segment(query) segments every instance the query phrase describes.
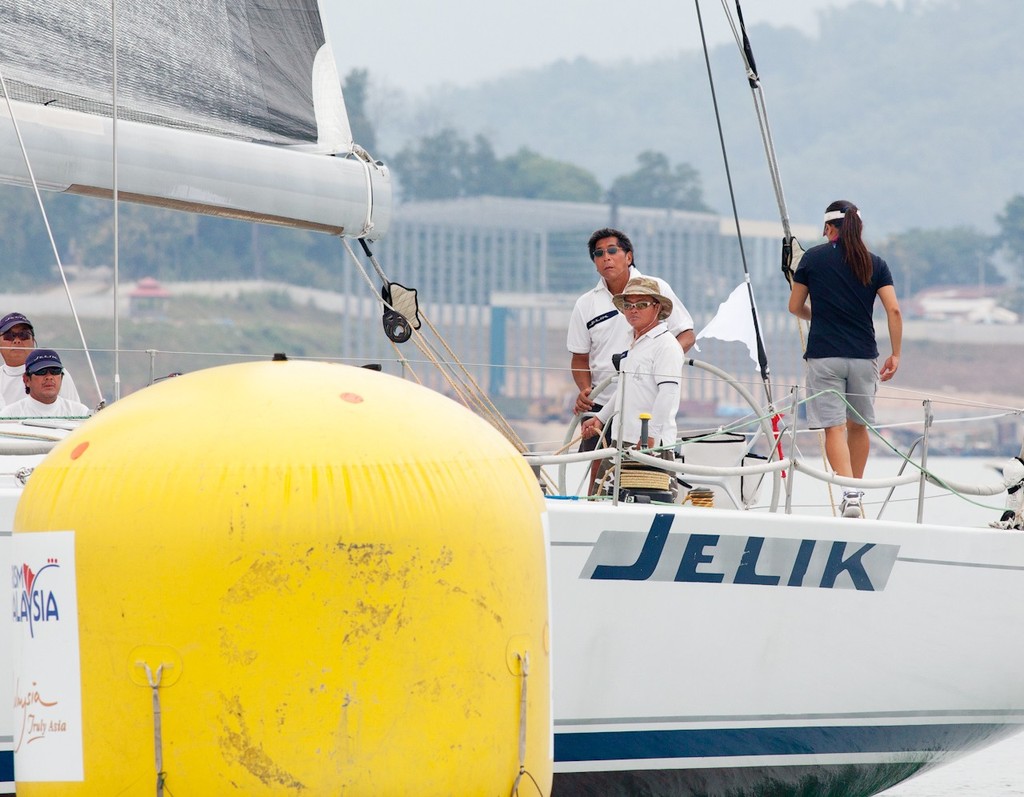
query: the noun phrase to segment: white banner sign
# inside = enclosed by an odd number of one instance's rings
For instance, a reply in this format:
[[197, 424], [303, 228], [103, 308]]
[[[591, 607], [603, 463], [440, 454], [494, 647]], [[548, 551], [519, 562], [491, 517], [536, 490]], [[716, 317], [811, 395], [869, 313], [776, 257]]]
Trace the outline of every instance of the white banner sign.
[[[5, 619], [0, 625], [0, 793], [14, 792], [13, 761], [13, 714], [11, 708], [13, 704], [13, 657], [12, 646], [15, 625]], [[6, 574], [11, 571], [11, 549], [12, 545], [11, 532], [0, 530], [0, 573]]]
[[10, 560], [12, 612], [14, 624], [13, 665], [13, 737], [16, 782], [55, 782], [83, 780], [83, 752], [77, 594], [75, 560], [75, 540], [73, 532], [14, 533]]

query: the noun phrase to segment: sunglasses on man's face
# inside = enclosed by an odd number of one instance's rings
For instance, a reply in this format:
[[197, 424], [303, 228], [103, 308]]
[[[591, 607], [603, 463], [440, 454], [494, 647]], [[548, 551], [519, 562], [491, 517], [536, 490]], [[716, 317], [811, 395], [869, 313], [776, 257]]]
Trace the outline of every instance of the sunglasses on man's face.
[[610, 246], [606, 248], [598, 248], [594, 250], [594, 259], [601, 258], [606, 254], [610, 255], [614, 255], [621, 251], [624, 251], [622, 247], [616, 246]]
[[14, 341], [16, 340], [25, 341], [33, 339], [33, 333], [30, 329], [26, 331], [10, 331], [3, 333], [2, 338], [6, 341]]
[[46, 375], [51, 376], [60, 376], [63, 372], [62, 368], [58, 367], [50, 367], [36, 370], [30, 375], [37, 376], [42, 376]]

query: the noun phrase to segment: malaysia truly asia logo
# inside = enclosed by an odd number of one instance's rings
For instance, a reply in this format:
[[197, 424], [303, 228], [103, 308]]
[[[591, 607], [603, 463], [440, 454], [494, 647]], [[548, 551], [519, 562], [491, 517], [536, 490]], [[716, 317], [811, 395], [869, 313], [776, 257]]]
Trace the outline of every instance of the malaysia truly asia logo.
[[12, 565], [12, 603], [14, 621], [20, 623], [28, 623], [30, 636], [34, 637], [37, 624], [59, 621], [60, 613], [57, 597], [50, 587], [50, 582], [54, 580], [49, 572], [60, 567], [56, 557], [48, 559], [36, 572], [25, 562], [20, 567]]

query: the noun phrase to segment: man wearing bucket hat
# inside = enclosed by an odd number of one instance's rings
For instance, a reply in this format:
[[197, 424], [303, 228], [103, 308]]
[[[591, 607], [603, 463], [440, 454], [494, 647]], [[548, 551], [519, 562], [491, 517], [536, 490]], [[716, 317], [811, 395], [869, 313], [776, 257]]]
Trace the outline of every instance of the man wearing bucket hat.
[[[0, 355], [4, 361], [0, 368], [0, 401], [5, 405], [18, 401], [24, 396], [24, 385], [22, 377], [25, 371], [25, 363], [29, 353], [37, 347], [33, 324], [24, 314], [13, 312], [0, 318]], [[79, 403], [80, 397], [71, 376], [64, 371], [60, 396]]]
[[[616, 372], [611, 356], [621, 353], [631, 338], [631, 329], [624, 316], [615, 307], [612, 297], [621, 293], [630, 279], [643, 276], [634, 265], [633, 246], [627, 234], [613, 228], [602, 228], [592, 234], [588, 242], [589, 254], [601, 278], [595, 287], [578, 298], [570, 318], [567, 340], [567, 347], [571, 354], [571, 374], [578, 390], [573, 409], [576, 415], [599, 411], [614, 397], [614, 385], [608, 385], [597, 394], [592, 389], [605, 381]], [[665, 323], [684, 353], [695, 341], [692, 318], [666, 281], [650, 277], [656, 281], [663, 296], [671, 302], [671, 311]], [[593, 436], [582, 440], [580, 451], [593, 450], [598, 444], [600, 437]], [[595, 461], [591, 472], [596, 474], [598, 466]]]
[[49, 349], [35, 349], [26, 357], [23, 378], [25, 397], [8, 405], [0, 411], [0, 418], [25, 418], [54, 417], [75, 418], [89, 415], [88, 407], [80, 402], [67, 399], [60, 395], [64, 372], [63, 365], [56, 351]]
[[[630, 279], [643, 276], [633, 263], [633, 245], [625, 233], [609, 227], [594, 231], [588, 242], [590, 256], [601, 278], [595, 287], [577, 299], [570, 319], [566, 345], [571, 354], [572, 375], [579, 392], [574, 404], [575, 414], [597, 411], [614, 396], [614, 386], [607, 386], [598, 394], [593, 394], [593, 388], [615, 373], [611, 355], [620, 353], [630, 339], [630, 328], [624, 316], [614, 307], [613, 296], [621, 293]], [[695, 341], [692, 318], [666, 281], [652, 277], [658, 285], [662, 296], [670, 300], [671, 310], [666, 322], [668, 329], [685, 353]]]
[[[606, 405], [593, 417], [586, 419], [582, 425], [584, 438], [597, 437], [613, 414], [613, 409], [619, 413], [623, 443], [648, 448], [659, 446], [674, 446], [677, 432], [675, 419], [679, 408], [681, 373], [685, 354], [666, 324], [673, 310], [673, 300], [664, 294], [658, 281], [647, 277], [633, 277], [625, 286], [622, 292], [613, 297], [614, 306], [622, 312], [632, 331], [632, 340], [620, 360], [620, 380], [624, 381], [613, 402]], [[650, 413], [647, 440], [641, 439], [640, 413]]]

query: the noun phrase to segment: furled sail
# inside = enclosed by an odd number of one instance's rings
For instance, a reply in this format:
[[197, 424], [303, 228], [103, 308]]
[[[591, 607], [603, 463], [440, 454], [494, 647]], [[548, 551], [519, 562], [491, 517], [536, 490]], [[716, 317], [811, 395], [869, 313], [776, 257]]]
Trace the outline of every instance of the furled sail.
[[[375, 238], [386, 230], [390, 215], [391, 186], [388, 171], [353, 143], [334, 59], [321, 22], [317, 0], [116, 0], [117, 60], [116, 86], [118, 193], [122, 199], [204, 213]], [[114, 82], [111, 3], [106, 0], [6, 0], [0, 6], [0, 71], [11, 102], [0, 102], [0, 181], [25, 184], [30, 176], [17, 135], [19, 129], [31, 168], [40, 187], [108, 197], [112, 192]]]

